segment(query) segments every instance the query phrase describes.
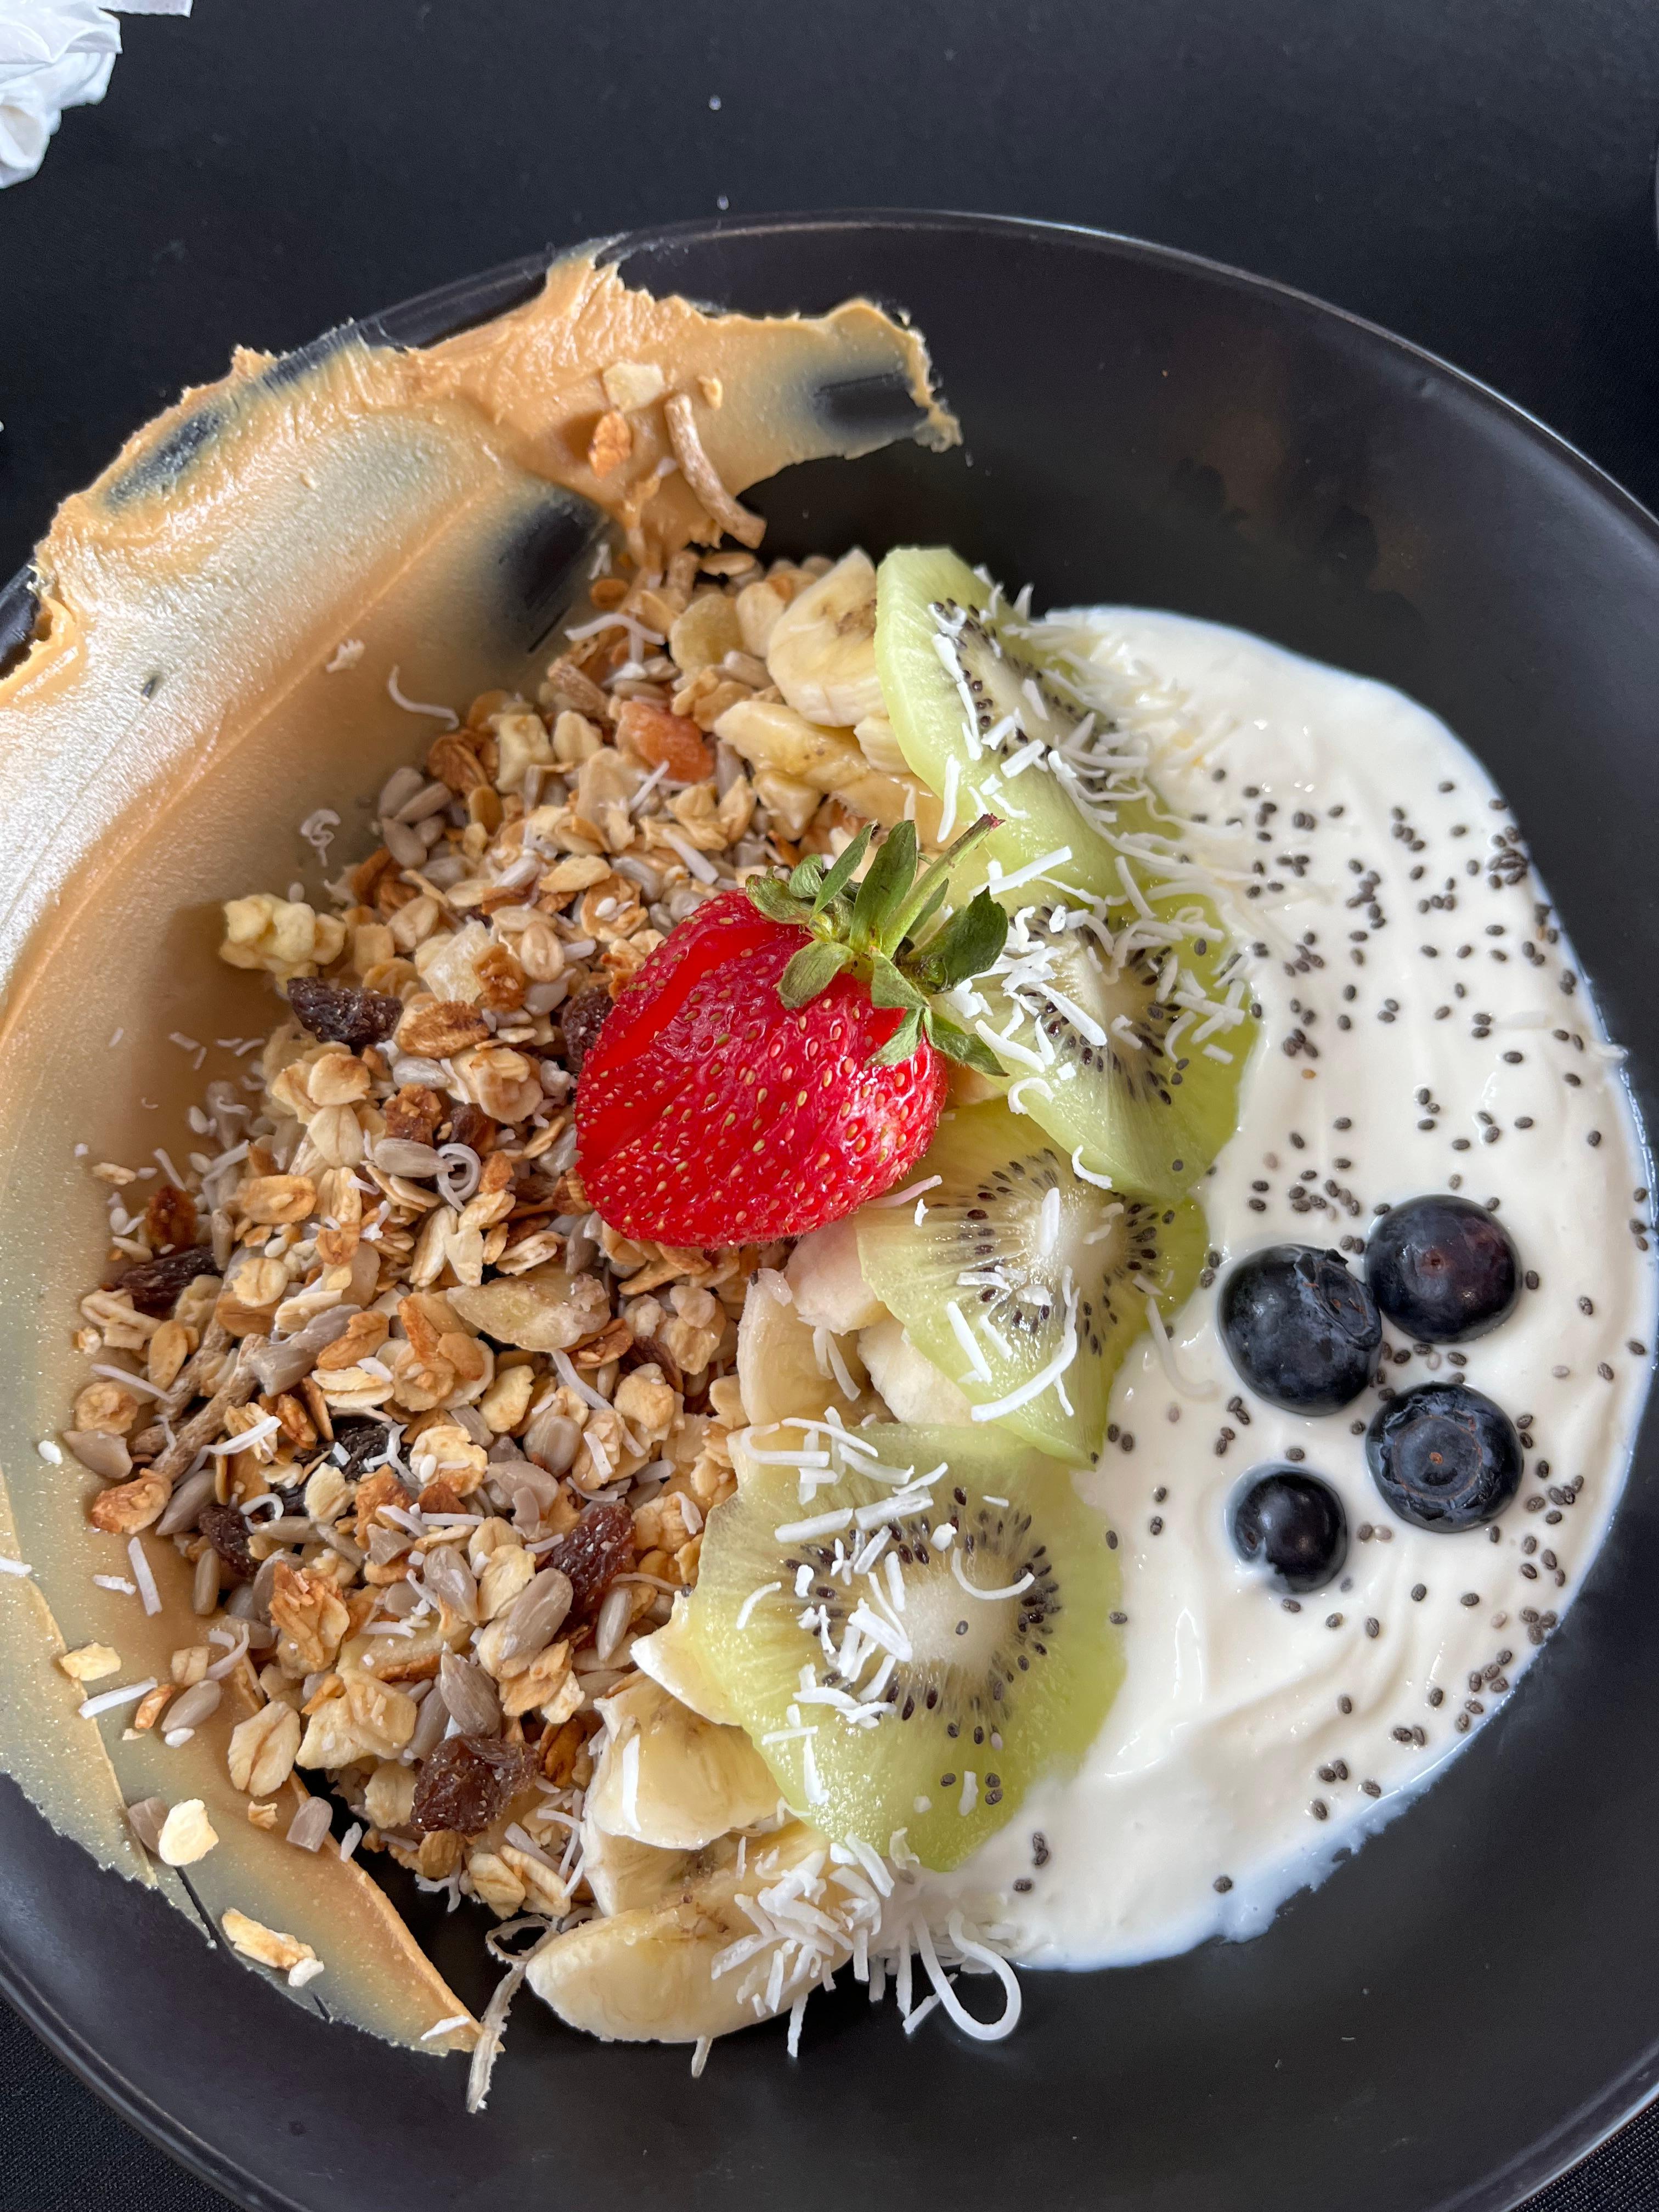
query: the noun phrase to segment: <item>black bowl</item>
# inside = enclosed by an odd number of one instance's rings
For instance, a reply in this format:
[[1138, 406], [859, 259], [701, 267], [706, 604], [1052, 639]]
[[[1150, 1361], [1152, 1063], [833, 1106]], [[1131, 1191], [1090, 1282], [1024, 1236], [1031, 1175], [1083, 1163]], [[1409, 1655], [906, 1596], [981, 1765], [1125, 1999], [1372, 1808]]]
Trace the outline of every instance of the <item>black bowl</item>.
[[[1646, 1863], [1659, 1814], [1659, 1503], [1651, 1419], [1611, 1539], [1549, 1652], [1428, 1798], [1255, 1940], [1107, 1976], [1026, 1975], [1026, 2023], [1006, 2045], [970, 2046], [936, 2019], [911, 2041], [850, 1988], [814, 2004], [796, 2065], [774, 2027], [723, 2042], [696, 2083], [682, 2049], [605, 2047], [564, 2033], [532, 1999], [520, 2002], [486, 2118], [463, 2117], [459, 2063], [438, 2064], [321, 2024], [207, 1948], [167, 1905], [100, 1874], [6, 1786], [0, 1796], [0, 1986], [65, 2059], [140, 2128], [246, 2206], [333, 2212], [617, 2203], [673, 2212], [772, 2197], [807, 2212], [1015, 2199], [1100, 2212], [1499, 2212], [1616, 2126], [1659, 2080], [1659, 1893]], [[623, 240], [611, 249], [630, 281], [756, 312], [819, 307], [860, 289], [909, 310], [927, 333], [967, 447], [941, 459], [910, 447], [793, 471], [759, 492], [776, 550], [949, 538], [1048, 601], [1133, 599], [1236, 624], [1403, 688], [1445, 718], [1487, 763], [1513, 800], [1645, 1100], [1659, 1071], [1659, 1004], [1651, 985], [1659, 878], [1649, 856], [1659, 679], [1659, 526], [1578, 455], [1493, 394], [1381, 331], [1285, 289], [1158, 248], [1093, 234], [966, 216], [864, 215], [704, 224]], [[541, 256], [383, 315], [372, 330], [416, 341], [493, 313], [534, 287]], [[477, 1929], [410, 1910], [464, 1994], [482, 1995]]]

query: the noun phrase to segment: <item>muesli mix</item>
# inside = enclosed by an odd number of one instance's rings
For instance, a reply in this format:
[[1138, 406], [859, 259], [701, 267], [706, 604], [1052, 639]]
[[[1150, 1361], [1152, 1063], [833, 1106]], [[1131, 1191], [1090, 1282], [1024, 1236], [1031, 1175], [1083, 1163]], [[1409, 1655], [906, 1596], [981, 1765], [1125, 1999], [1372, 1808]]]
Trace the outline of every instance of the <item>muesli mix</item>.
[[[704, 1518], [735, 1489], [729, 1437], [745, 1420], [733, 1359], [745, 1287], [785, 1247], [683, 1249], [629, 1241], [591, 1209], [574, 1166], [574, 1081], [617, 994], [678, 924], [751, 874], [840, 852], [865, 820], [914, 817], [918, 789], [901, 767], [779, 708], [763, 654], [783, 608], [833, 564], [684, 551], [662, 573], [599, 574], [532, 701], [496, 691], [456, 715], [392, 695], [441, 725], [420, 764], [395, 770], [379, 795], [379, 845], [330, 884], [331, 907], [258, 891], [226, 904], [222, 958], [270, 976], [283, 1005], [268, 1037], [235, 1042], [251, 1072], [208, 1084], [185, 1164], [93, 1166], [109, 1189], [112, 1267], [81, 1305], [89, 1371], [64, 1441], [100, 1483], [88, 1511], [147, 1591], [146, 1542], [169, 1542], [194, 1566], [194, 1621], [181, 1621], [171, 1675], [136, 1702], [128, 1725], [179, 1744], [214, 1711], [232, 1671], [258, 1708], [229, 1735], [229, 1772], [252, 1821], [303, 1849], [381, 1854], [533, 1936], [629, 1903], [628, 1870], [588, 1863], [582, 1813], [605, 1739], [659, 1726], [672, 1700], [633, 1666], [630, 1649], [696, 1580]], [[776, 1899], [794, 1943], [757, 1946], [766, 2010], [799, 2005], [824, 1970], [824, 1946]], [[131, 1808], [140, 1839], [172, 1865], [213, 1847], [202, 1808], [150, 1800]], [[842, 1955], [891, 1887], [891, 1872], [839, 1852], [830, 1902]], [[324, 1968], [304, 1944], [237, 1914], [228, 1940], [297, 1985]], [[782, 1828], [776, 1789], [758, 1763], [733, 1785], [738, 1827]], [[825, 1901], [823, 1860], [790, 1848], [772, 1846], [791, 1894]], [[317, 816], [304, 831], [325, 854], [338, 817]], [[89, 1684], [106, 1669], [86, 1650], [64, 1662]], [[299, 1803], [283, 1793], [296, 1768], [321, 1792]]]

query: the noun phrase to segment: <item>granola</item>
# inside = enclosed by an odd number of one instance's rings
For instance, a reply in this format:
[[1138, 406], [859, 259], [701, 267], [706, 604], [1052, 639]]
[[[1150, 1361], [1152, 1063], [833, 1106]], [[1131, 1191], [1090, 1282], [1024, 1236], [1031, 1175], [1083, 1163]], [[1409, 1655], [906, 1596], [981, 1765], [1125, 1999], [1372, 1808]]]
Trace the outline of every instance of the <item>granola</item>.
[[[631, 1656], [696, 1579], [703, 1519], [736, 1486], [727, 1439], [744, 1419], [735, 1364], [746, 1282], [782, 1249], [705, 1252], [633, 1243], [602, 1223], [574, 1175], [574, 1079], [615, 998], [679, 921], [755, 872], [842, 850], [864, 818], [904, 814], [906, 787], [842, 742], [824, 763], [716, 726], [744, 708], [787, 716], [758, 655], [782, 607], [829, 567], [726, 552], [595, 579], [534, 700], [488, 694], [380, 793], [378, 843], [315, 900], [256, 890], [226, 903], [222, 957], [269, 975], [276, 1004], [254, 1072], [206, 1085], [188, 1167], [130, 1209], [139, 1170], [100, 1162], [114, 1234], [108, 1279], [83, 1299], [78, 1341], [92, 1367], [65, 1431], [95, 1528], [172, 1543], [194, 1570], [195, 1620], [136, 1725], [166, 1729], [169, 1701], [213, 1694], [226, 1648], [241, 1653], [257, 1709], [228, 1734], [228, 1772], [253, 1823], [313, 1849], [319, 1836], [273, 1801], [311, 1781], [359, 1831], [355, 1845], [502, 1918], [571, 1926], [603, 1906], [581, 1860], [583, 1802], [603, 1751], [606, 1699], [636, 1685], [664, 1704]], [[244, 1954], [291, 1974], [307, 1949], [233, 1912], [226, 1933]], [[158, 1848], [179, 1864], [213, 1842], [195, 1804], [166, 1814]], [[674, 424], [676, 452], [699, 483], [708, 465], [689, 422]], [[114, 1656], [90, 1648], [63, 1662], [82, 1680], [108, 1672]], [[610, 416], [594, 432], [596, 469], [617, 444]], [[763, 1769], [747, 1809], [769, 1811]]]

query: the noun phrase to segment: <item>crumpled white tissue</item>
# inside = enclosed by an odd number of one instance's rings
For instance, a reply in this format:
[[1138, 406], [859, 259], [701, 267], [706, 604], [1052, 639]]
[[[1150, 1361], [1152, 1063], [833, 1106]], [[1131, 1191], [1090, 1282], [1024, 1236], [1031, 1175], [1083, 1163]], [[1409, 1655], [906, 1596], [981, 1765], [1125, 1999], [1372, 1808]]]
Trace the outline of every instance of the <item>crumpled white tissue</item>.
[[[34, 175], [65, 108], [101, 100], [122, 41], [114, 15], [92, 0], [0, 0], [0, 189]], [[119, 11], [131, 14], [189, 15], [192, 0], [112, 0]]]

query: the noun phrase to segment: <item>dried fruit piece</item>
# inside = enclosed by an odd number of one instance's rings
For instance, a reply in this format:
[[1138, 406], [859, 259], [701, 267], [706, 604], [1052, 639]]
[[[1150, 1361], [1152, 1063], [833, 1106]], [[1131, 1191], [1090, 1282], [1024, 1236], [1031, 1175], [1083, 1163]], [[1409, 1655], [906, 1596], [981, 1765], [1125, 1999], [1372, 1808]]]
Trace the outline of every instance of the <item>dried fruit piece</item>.
[[354, 1480], [366, 1461], [384, 1451], [388, 1436], [386, 1424], [364, 1416], [337, 1415], [333, 1420], [334, 1443], [344, 1452], [344, 1464], [331, 1452], [330, 1456], [345, 1480]]
[[430, 1145], [443, 1115], [443, 1103], [435, 1092], [423, 1086], [405, 1085], [387, 1101], [385, 1108], [386, 1139]]
[[194, 1248], [198, 1228], [197, 1206], [192, 1195], [167, 1182], [153, 1193], [146, 1207], [145, 1222], [147, 1233], [153, 1246], [158, 1249], [182, 1250]]
[[200, 1509], [197, 1524], [218, 1554], [228, 1574], [237, 1581], [252, 1581], [258, 1569], [249, 1546], [247, 1521], [236, 1505], [207, 1503]]
[[410, 1819], [413, 1828], [422, 1833], [449, 1832], [464, 1835], [478, 1834], [489, 1826], [537, 1771], [533, 1757], [522, 1747], [499, 1739], [459, 1735], [439, 1744], [422, 1765], [416, 1788]]
[[448, 1142], [467, 1146], [483, 1156], [492, 1149], [499, 1132], [499, 1125], [479, 1107], [469, 1102], [464, 1102], [453, 1107]]
[[589, 988], [574, 994], [562, 1010], [561, 1026], [564, 1041], [564, 1061], [570, 1072], [578, 1072], [612, 1009], [613, 1002], [606, 988]]
[[217, 1273], [211, 1248], [204, 1245], [173, 1251], [149, 1261], [137, 1263], [122, 1273], [114, 1287], [127, 1293], [137, 1310], [157, 1319], [170, 1316], [180, 1291], [197, 1277]]
[[543, 1555], [543, 1572], [555, 1569], [568, 1577], [572, 1588], [571, 1615], [583, 1615], [595, 1608], [616, 1575], [633, 1569], [635, 1559], [633, 1518], [627, 1507], [618, 1503], [591, 1504], [583, 1510], [576, 1523]]

